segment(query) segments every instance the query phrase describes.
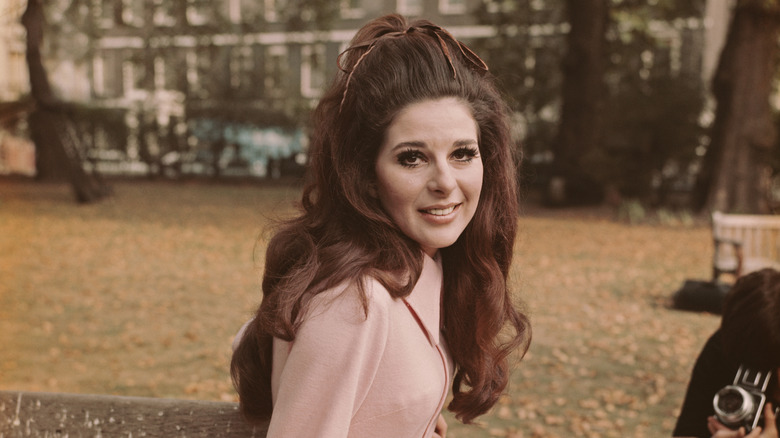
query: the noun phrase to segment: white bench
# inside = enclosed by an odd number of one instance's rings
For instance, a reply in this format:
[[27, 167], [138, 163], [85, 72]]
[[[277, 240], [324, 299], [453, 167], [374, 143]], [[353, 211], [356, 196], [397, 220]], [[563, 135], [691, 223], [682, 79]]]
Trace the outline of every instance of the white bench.
[[12, 391], [0, 391], [0, 438], [45, 437], [90, 437], [203, 438], [261, 438], [266, 436], [267, 425], [254, 427], [245, 422], [239, 412], [237, 403], [104, 395]]
[[713, 282], [717, 281], [722, 274], [730, 274], [737, 278], [748, 273], [764, 268], [774, 268], [780, 270], [780, 215], [763, 215], [729, 214], [715, 211], [712, 215], [712, 227], [714, 243], [713, 264]]

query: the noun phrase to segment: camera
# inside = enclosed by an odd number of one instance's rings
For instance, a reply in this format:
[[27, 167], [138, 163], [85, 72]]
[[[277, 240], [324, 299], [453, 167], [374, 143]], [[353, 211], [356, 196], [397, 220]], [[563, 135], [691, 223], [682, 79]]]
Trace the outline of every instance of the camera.
[[772, 376], [772, 371], [753, 371], [742, 364], [737, 372], [732, 385], [728, 385], [719, 390], [713, 398], [713, 406], [717, 417], [719, 421], [730, 428], [735, 429], [743, 426], [748, 433], [758, 425], [763, 417], [763, 411], [766, 400], [765, 393]]

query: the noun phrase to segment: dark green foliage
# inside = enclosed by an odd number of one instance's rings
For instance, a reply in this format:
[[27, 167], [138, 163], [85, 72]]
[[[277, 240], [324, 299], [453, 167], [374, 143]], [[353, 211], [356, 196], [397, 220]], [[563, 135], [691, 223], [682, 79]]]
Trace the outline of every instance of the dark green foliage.
[[[608, 57], [605, 61], [605, 83], [608, 89], [607, 104], [604, 109], [605, 128], [604, 141], [594, 150], [582, 151], [581, 166], [602, 185], [616, 188], [621, 195], [648, 199], [665, 184], [662, 175], [671, 178], [685, 177], [688, 167], [697, 160], [696, 150], [701, 144], [705, 132], [699, 121], [704, 105], [704, 84], [699, 76], [701, 64], [688, 61], [699, 56], [696, 38], [702, 38], [691, 30], [681, 30], [681, 35], [691, 45], [686, 47], [682, 67], [672, 66], [669, 41], [652, 34], [652, 23], [663, 22], [673, 27], [676, 19], [702, 18], [705, 4], [703, 0], [688, 2], [623, 0], [612, 2], [609, 28], [605, 37], [608, 42]], [[523, 130], [523, 145], [526, 158], [542, 156], [551, 149], [556, 137], [561, 104], [561, 64], [567, 51], [565, 34], [555, 30], [565, 26], [566, 14], [563, 2], [545, 3], [543, 9], [537, 9], [527, 0], [491, 10], [485, 4], [476, 11], [479, 22], [497, 26], [497, 38], [476, 43], [477, 47], [497, 76], [512, 105], [526, 125]], [[531, 28], [550, 24], [542, 36]], [[536, 175], [543, 174], [543, 170], [527, 164]]]

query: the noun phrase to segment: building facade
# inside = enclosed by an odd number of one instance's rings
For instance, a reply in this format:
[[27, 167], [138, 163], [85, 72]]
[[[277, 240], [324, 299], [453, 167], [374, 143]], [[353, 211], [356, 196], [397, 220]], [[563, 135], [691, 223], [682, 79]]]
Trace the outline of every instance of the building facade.
[[410, 17], [425, 17], [442, 24], [461, 39], [487, 38], [495, 33], [492, 27], [478, 24], [470, 12], [483, 0], [339, 0], [308, 8], [290, 0], [179, 0], [91, 0], [46, 6], [53, 33], [59, 36], [46, 47], [53, 56], [48, 66], [53, 87], [64, 100], [84, 103], [98, 110], [90, 112], [94, 147], [88, 152], [101, 171], [122, 173], [179, 172], [265, 176], [279, 176], [287, 160], [300, 163], [307, 144], [301, 127], [306, 113], [313, 107], [337, 68], [335, 60], [359, 27], [373, 17], [395, 11]]
[[[73, 0], [47, 3], [46, 64], [54, 90], [64, 100], [85, 104], [85, 128], [92, 146], [88, 152], [94, 164], [104, 171], [121, 173], [182, 172], [222, 174], [279, 175], [284, 160], [301, 155], [306, 146], [301, 123], [337, 69], [336, 59], [359, 27], [372, 18], [391, 12], [433, 20], [467, 43], [490, 39], [499, 31], [479, 16], [522, 7], [527, 19], [510, 30], [528, 37], [528, 51], [523, 55], [525, 68], [518, 78], [533, 92], [536, 78], [559, 74], [558, 63], [568, 26], [563, 17], [561, 2], [538, 0], [341, 0], [314, 2], [287, 0]], [[668, 42], [666, 52], [649, 57], [649, 64], [676, 71], [683, 69], [701, 71], [701, 46], [707, 17], [669, 24], [658, 23], [656, 33]], [[8, 65], [9, 75], [0, 73], [0, 100], [12, 100], [25, 91], [26, 71], [23, 65], [23, 33], [17, 22], [0, 30], [0, 66]], [[19, 0], [2, 0], [1, 5], [19, 12], [26, 2]], [[555, 115], [554, 108], [533, 108], [530, 112]]]
[[22, 96], [29, 92], [29, 84], [25, 54], [25, 33], [19, 19], [26, 5], [26, 0], [0, 0], [0, 102], [17, 100]]

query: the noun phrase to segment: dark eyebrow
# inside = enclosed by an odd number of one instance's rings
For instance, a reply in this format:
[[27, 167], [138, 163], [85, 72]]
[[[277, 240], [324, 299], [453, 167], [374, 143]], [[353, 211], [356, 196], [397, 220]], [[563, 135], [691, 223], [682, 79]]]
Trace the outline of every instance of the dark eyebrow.
[[478, 145], [478, 142], [474, 139], [461, 139], [463, 140], [458, 140], [452, 145], [456, 147], [461, 147], [473, 145]]
[[[405, 141], [395, 145], [392, 150], [403, 148], [424, 148], [426, 145], [426, 143], [421, 141]], [[476, 145], [479, 143], [474, 139], [460, 139], [462, 140], [457, 140], [453, 143], [453, 147], [459, 148], [466, 146]]]
[[392, 149], [393, 150], [394, 150], [402, 148], [423, 148], [427, 145], [424, 142], [420, 141], [407, 141], [396, 144]]

